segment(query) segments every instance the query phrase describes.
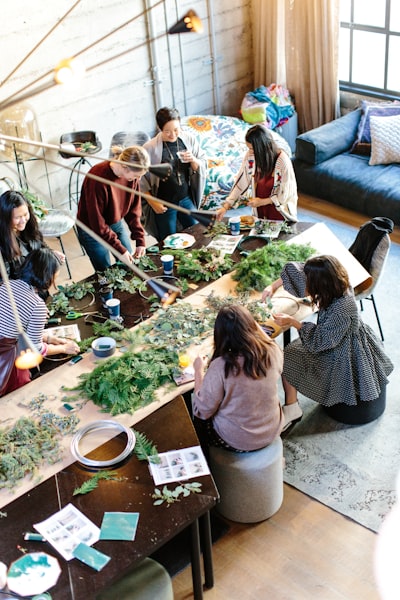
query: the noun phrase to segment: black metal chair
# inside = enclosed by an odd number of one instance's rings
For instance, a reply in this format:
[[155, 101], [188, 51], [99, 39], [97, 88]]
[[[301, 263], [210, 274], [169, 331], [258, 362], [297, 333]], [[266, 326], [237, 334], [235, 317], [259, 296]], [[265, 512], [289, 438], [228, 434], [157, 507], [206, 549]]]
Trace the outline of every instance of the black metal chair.
[[[87, 130], [62, 134], [60, 138], [60, 144], [66, 145], [71, 144], [77, 152], [81, 151], [90, 154], [96, 154], [102, 149], [102, 145], [94, 131]], [[84, 166], [89, 168], [92, 166], [88, 158], [82, 155], [74, 164], [69, 179], [69, 206], [70, 210], [78, 204], [81, 184], [85, 174]], [[76, 157], [65, 152], [59, 151], [60, 156], [67, 159]]]
[[373, 306], [378, 326], [382, 341], [384, 341], [384, 337], [375, 300], [373, 293], [382, 276], [390, 248], [391, 242], [389, 235], [393, 230], [395, 224], [391, 220], [385, 217], [375, 217], [361, 227], [352, 245], [349, 250], [372, 276], [372, 282], [368, 288], [354, 290], [356, 300], [360, 302], [361, 310], [363, 310], [363, 300], [368, 300], [372, 301]]
[[113, 150], [114, 147], [121, 147], [125, 148], [130, 146], [137, 145], [141, 146], [148, 141], [150, 137], [147, 133], [142, 131], [130, 132], [124, 131], [120, 131], [115, 133], [112, 138], [110, 143], [109, 156], [110, 159], [117, 158], [116, 154]]

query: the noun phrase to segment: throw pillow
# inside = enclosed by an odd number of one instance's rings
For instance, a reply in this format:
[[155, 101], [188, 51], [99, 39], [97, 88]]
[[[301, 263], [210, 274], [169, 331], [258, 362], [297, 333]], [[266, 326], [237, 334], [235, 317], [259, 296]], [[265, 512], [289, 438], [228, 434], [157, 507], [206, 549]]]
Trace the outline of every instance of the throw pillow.
[[389, 117], [382, 117], [370, 116], [371, 143], [371, 157], [369, 163], [371, 165], [400, 163], [400, 115]]
[[396, 101], [392, 102], [373, 102], [364, 100], [361, 104], [362, 112], [357, 134], [357, 137], [351, 149], [351, 153], [367, 156], [369, 156], [371, 152], [370, 116], [378, 116], [382, 117], [398, 115], [400, 114], [400, 102]]

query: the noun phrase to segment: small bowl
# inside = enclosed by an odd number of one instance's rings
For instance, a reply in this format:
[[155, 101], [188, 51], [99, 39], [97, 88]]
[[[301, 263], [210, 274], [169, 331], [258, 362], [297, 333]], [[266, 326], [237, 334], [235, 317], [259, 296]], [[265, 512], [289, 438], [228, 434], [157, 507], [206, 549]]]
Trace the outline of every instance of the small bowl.
[[109, 337], [101, 337], [94, 340], [91, 345], [94, 355], [99, 358], [104, 358], [109, 357], [113, 355], [116, 349], [116, 342], [113, 338]]

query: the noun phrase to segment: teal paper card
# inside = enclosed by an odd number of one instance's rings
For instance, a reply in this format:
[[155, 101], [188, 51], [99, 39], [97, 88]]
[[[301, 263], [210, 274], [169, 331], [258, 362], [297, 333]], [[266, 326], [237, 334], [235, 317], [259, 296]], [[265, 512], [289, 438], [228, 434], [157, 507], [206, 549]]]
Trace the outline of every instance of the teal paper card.
[[100, 533], [100, 540], [124, 540], [133, 541], [135, 538], [138, 521], [139, 517], [139, 513], [123, 512], [105, 512], [102, 523]]
[[91, 567], [97, 571], [99, 571], [110, 561], [110, 557], [87, 545], [83, 543], [79, 543], [73, 551], [73, 556], [78, 559], [82, 562]]

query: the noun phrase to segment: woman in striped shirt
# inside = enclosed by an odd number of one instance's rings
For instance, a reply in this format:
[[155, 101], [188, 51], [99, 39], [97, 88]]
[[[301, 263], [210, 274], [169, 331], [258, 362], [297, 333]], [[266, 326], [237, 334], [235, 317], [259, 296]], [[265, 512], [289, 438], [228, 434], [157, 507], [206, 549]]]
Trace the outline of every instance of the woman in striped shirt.
[[[79, 347], [73, 340], [51, 337], [43, 330], [48, 318], [48, 311], [44, 300], [50, 287], [54, 284], [61, 264], [53, 251], [47, 248], [41, 248], [31, 252], [27, 257], [21, 269], [19, 279], [10, 280], [10, 284], [20, 319], [24, 330], [42, 355], [61, 354], [78, 354]], [[30, 370], [19, 370], [14, 364], [18, 334], [18, 329], [13, 313], [10, 309], [10, 301], [7, 289], [4, 283], [0, 287], [0, 396], [10, 392], [29, 382], [30, 378]]]

